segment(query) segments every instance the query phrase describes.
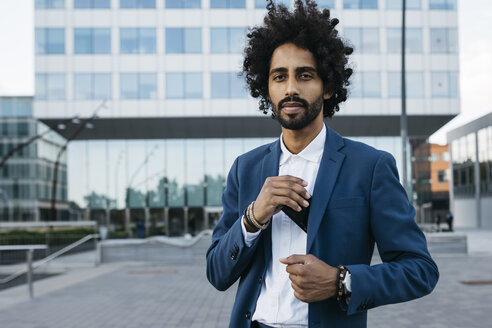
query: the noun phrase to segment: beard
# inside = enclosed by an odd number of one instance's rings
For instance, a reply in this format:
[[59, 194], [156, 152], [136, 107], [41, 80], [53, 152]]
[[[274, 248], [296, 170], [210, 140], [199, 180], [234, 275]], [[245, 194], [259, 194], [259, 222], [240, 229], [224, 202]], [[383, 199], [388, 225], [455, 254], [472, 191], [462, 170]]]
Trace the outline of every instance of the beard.
[[[278, 105], [273, 105], [274, 118], [277, 119], [283, 128], [291, 130], [301, 130], [307, 126], [318, 116], [322, 109], [324, 100], [322, 95], [310, 104], [305, 100], [296, 96], [292, 97], [287, 97], [279, 101]], [[296, 102], [302, 104], [302, 107], [304, 107], [304, 111], [296, 114], [286, 114], [281, 112], [282, 106], [287, 102]]]

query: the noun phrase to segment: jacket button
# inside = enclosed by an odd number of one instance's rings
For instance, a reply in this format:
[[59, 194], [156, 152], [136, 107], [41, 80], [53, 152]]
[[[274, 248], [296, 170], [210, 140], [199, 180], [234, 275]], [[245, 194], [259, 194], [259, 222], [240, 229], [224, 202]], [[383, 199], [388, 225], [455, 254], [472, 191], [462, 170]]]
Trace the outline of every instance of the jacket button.
[[259, 283], [261, 286], [262, 282], [262, 277], [260, 277], [259, 279]]
[[248, 310], [248, 312], [246, 312], [246, 319], [250, 319], [251, 318], [251, 314]]
[[232, 260], [236, 260], [237, 256], [237, 253], [233, 252], [232, 254], [231, 252], [231, 258]]

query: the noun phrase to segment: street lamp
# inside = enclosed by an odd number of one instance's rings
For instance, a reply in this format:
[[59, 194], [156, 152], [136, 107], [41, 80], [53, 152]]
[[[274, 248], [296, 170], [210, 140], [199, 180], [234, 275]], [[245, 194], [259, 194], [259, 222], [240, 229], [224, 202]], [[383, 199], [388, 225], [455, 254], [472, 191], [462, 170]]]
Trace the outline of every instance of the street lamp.
[[401, 94], [402, 110], [400, 123], [401, 127], [402, 153], [402, 165], [403, 185], [408, 196], [407, 169], [407, 143], [408, 135], [407, 124], [406, 101], [406, 71], [405, 62], [406, 40], [406, 0], [402, 0], [402, 32], [401, 55]]
[[[86, 128], [93, 128], [94, 126], [91, 122], [97, 117], [97, 113], [103, 108], [107, 108], [106, 103], [107, 99], [104, 99], [100, 105], [94, 111], [92, 116], [82, 122], [78, 128], [66, 141], [62, 148], [59, 150], [55, 164], [53, 180], [52, 186], [51, 209], [50, 217], [52, 221], [56, 221], [56, 210], [55, 206], [56, 202], [57, 180], [59, 164], [62, 155], [64, 151], [65, 152], [69, 142], [77, 138], [80, 133]], [[77, 116], [76, 118], [72, 119], [72, 123], [80, 122]]]

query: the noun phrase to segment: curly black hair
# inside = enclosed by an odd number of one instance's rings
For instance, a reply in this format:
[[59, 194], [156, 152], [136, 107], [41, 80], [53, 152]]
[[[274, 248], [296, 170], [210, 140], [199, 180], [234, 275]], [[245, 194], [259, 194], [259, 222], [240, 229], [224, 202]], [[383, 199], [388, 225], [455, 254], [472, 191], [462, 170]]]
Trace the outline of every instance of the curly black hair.
[[348, 56], [353, 53], [353, 48], [345, 45], [335, 28], [340, 21], [336, 18], [330, 18], [330, 11], [326, 9], [320, 11], [313, 0], [296, 0], [294, 11], [290, 12], [284, 5], [276, 5], [273, 0], [269, 0], [267, 6], [268, 12], [264, 19], [264, 25], [250, 28], [247, 35], [247, 43], [242, 71], [245, 76], [251, 95], [255, 98], [260, 98], [259, 103], [260, 110], [266, 115], [271, 107], [268, 92], [268, 80], [271, 57], [276, 48], [286, 43], [292, 43], [301, 48], [308, 50], [313, 54], [316, 61], [318, 72], [323, 82], [325, 91], [332, 94], [331, 98], [324, 100], [324, 106], [323, 115], [331, 118], [339, 108], [339, 104], [347, 99], [347, 88], [350, 84], [349, 79], [352, 74], [352, 69], [348, 67]]

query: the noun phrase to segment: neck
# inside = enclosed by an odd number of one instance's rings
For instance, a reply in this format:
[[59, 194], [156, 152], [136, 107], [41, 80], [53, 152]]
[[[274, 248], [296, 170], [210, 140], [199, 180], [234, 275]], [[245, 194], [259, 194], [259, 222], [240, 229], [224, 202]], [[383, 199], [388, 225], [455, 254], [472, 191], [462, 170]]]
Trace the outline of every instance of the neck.
[[323, 128], [323, 120], [321, 115], [321, 120], [316, 119], [310, 124], [304, 128], [300, 130], [292, 130], [286, 129], [282, 127], [283, 141], [288, 150], [293, 154], [297, 154], [301, 152], [305, 148], [313, 141]]

